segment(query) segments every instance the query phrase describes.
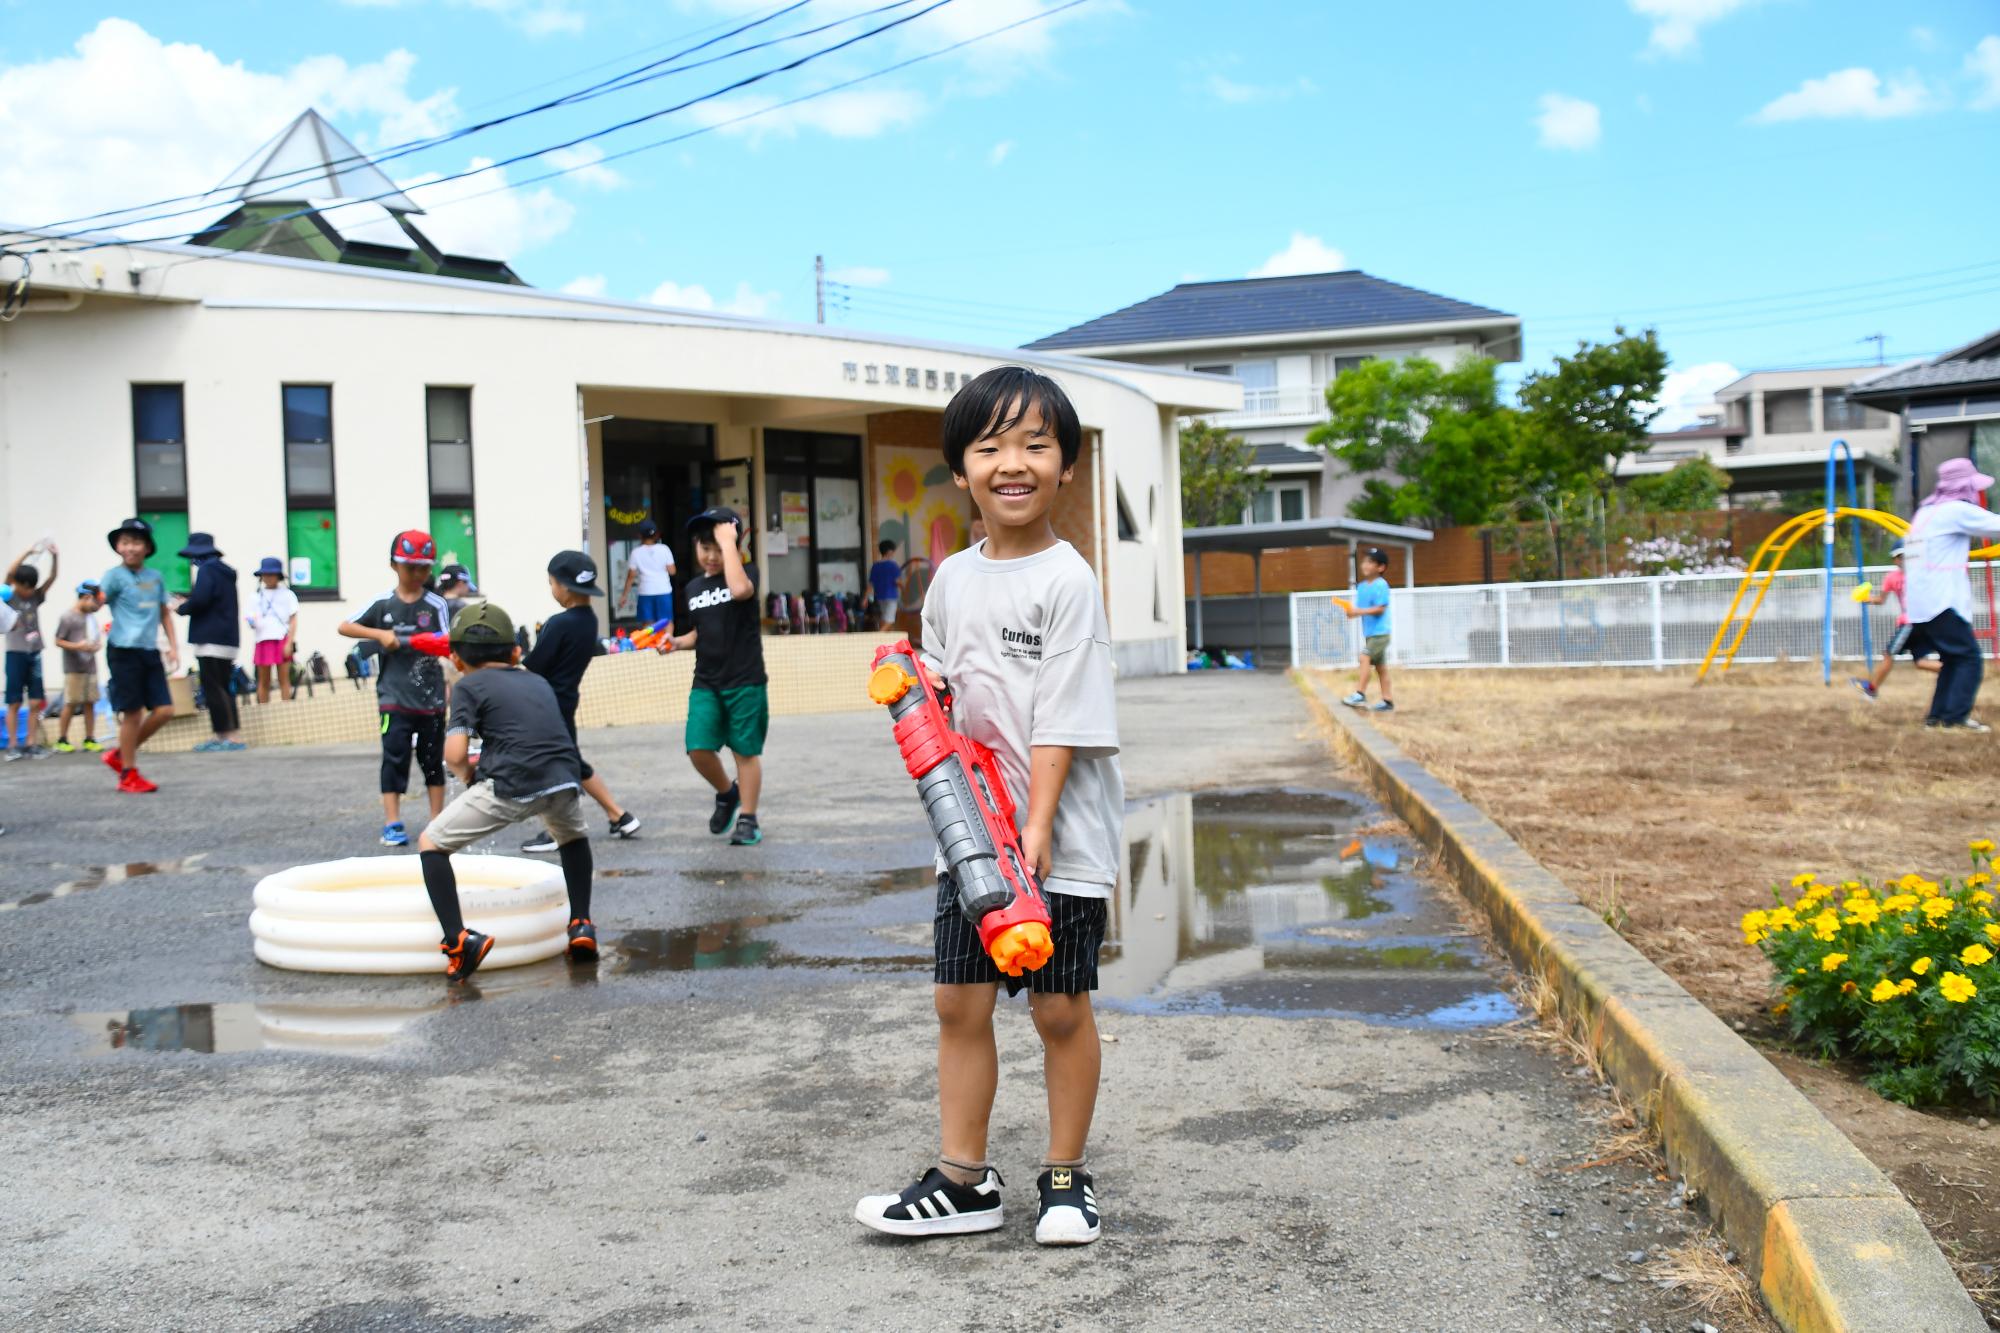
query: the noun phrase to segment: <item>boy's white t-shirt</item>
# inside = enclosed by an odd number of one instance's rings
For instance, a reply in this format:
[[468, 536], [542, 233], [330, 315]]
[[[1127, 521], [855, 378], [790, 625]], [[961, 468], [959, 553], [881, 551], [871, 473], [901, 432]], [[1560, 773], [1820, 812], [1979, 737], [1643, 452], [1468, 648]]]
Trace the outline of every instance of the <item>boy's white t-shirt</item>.
[[289, 587], [282, 584], [274, 588], [256, 587], [252, 613], [248, 618], [253, 626], [257, 641], [282, 640], [289, 631], [289, 622], [300, 606], [296, 593]]
[[1015, 807], [1017, 823], [1027, 819], [1030, 747], [1037, 745], [1069, 746], [1076, 751], [1054, 819], [1048, 892], [1108, 900], [1117, 882], [1124, 804], [1108, 624], [1095, 575], [1072, 545], [1060, 541], [1042, 552], [1012, 560], [988, 559], [982, 542], [938, 565], [923, 604], [924, 655], [952, 687], [954, 724], [963, 734], [993, 749]]
[[662, 541], [651, 544], [641, 544], [633, 547], [628, 557], [628, 565], [637, 572], [636, 593], [643, 596], [660, 596], [672, 593], [671, 577], [675, 564], [671, 548]]

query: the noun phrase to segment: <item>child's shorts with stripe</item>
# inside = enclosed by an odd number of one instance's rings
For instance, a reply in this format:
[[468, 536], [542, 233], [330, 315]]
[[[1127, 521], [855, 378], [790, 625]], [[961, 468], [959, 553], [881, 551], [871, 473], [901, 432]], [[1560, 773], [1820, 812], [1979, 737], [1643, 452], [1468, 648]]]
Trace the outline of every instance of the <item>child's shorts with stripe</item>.
[[1033, 993], [1078, 994], [1095, 990], [1098, 985], [1098, 955], [1105, 936], [1108, 913], [1107, 900], [1053, 892], [1046, 894], [1052, 918], [1051, 938], [1056, 950], [1048, 963], [1019, 977], [1007, 977], [997, 968], [980, 944], [977, 928], [966, 919], [960, 907], [957, 886], [949, 874], [940, 874], [934, 921], [934, 983], [939, 984], [988, 984], [1005, 982], [1010, 997], [1025, 989]]

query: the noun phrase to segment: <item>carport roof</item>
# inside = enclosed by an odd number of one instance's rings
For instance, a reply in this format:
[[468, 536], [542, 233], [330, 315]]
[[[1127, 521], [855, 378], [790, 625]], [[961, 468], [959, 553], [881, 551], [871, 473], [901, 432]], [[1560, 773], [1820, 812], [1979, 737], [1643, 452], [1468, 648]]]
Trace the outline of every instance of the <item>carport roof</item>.
[[1228, 551], [1249, 553], [1272, 549], [1336, 545], [1364, 545], [1376, 542], [1407, 546], [1433, 540], [1433, 534], [1425, 529], [1349, 518], [1337, 519], [1314, 519], [1206, 527], [1183, 530], [1182, 548], [1189, 553]]

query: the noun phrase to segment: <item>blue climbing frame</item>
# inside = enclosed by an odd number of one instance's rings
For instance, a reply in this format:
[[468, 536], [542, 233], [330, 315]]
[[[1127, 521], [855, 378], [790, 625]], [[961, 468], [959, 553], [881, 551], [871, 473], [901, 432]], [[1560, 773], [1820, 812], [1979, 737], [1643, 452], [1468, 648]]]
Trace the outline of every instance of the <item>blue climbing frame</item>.
[[[1825, 515], [1822, 526], [1824, 600], [1822, 656], [1823, 684], [1831, 685], [1834, 650], [1834, 606], [1833, 589], [1838, 499], [1836, 484], [1838, 463], [1844, 460], [1847, 495], [1846, 508], [1859, 510], [1852, 452], [1844, 438], [1837, 438], [1829, 445], [1825, 474]], [[1865, 581], [1862, 520], [1851, 516], [1850, 523], [1857, 584]], [[1864, 664], [1873, 665], [1871, 617], [1864, 611], [1861, 618]]]

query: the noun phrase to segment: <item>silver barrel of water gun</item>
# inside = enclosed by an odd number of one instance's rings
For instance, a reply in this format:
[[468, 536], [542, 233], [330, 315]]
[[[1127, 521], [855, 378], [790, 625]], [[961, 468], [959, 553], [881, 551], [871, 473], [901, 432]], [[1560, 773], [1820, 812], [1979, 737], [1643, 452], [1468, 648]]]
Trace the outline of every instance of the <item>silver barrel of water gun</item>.
[[[998, 851], [987, 829], [972, 784], [974, 779], [957, 753], [953, 753], [917, 780], [919, 796], [941, 855], [956, 886], [961, 910], [974, 926], [987, 914], [1012, 902], [1012, 890], [998, 870]], [[921, 688], [914, 688], [888, 707], [892, 719], [898, 722], [909, 713], [922, 707], [926, 696]], [[920, 664], [900, 654], [883, 659], [900, 664], [914, 677], [923, 669]]]

